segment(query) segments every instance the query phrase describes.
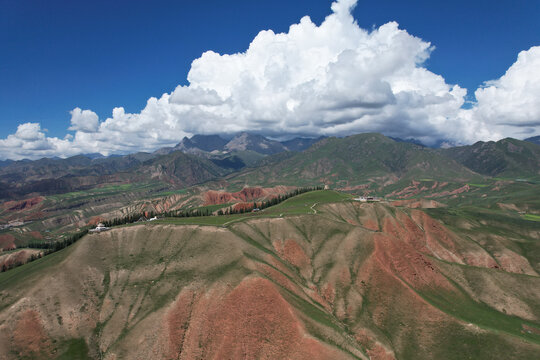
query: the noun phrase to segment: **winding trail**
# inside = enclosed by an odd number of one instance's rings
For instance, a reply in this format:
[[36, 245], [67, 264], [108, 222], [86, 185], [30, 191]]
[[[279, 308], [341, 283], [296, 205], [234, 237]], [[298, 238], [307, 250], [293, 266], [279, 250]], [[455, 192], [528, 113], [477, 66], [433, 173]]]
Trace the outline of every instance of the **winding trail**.
[[314, 207], [319, 203], [315, 203], [311, 206], [311, 210], [312, 210], [314, 214], [317, 214], [317, 210], [314, 209]]

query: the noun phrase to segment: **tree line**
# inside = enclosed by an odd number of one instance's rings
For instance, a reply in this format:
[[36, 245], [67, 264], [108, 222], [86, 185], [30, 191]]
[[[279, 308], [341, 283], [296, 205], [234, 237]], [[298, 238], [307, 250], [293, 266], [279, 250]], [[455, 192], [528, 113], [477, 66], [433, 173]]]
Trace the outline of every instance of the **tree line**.
[[9, 264], [3, 264], [0, 270], [2, 272], [9, 270], [16, 267], [33, 261], [60, 250], [74, 243], [88, 233], [88, 228], [86, 228], [62, 240], [58, 240], [53, 242], [31, 242], [26, 245], [27, 248], [42, 249], [43, 252], [36, 254], [32, 254], [28, 260], [24, 262], [16, 262]]
[[0, 267], [0, 272], [4, 272], [12, 269], [19, 266], [26, 264], [43, 257], [45, 254], [42, 252], [36, 254], [32, 254], [26, 261], [14, 261], [10, 263], [3, 263], [1, 269]]
[[[186, 211], [180, 210], [175, 210], [156, 214], [155, 212], [133, 213], [124, 217], [103, 221], [103, 225], [107, 227], [112, 227], [137, 222], [142, 220], [146, 221], [148, 217], [160, 216], [169, 217], [187, 217], [218, 216], [240, 214], [251, 212], [255, 209], [263, 210], [269, 207], [274, 206], [292, 197], [308, 192], [318, 190], [323, 190], [324, 186], [317, 186], [315, 187], [308, 187], [298, 188], [288, 193], [260, 202], [253, 202], [251, 206], [238, 208], [236, 209], [231, 206], [225, 210], [219, 209], [216, 214], [208, 209], [194, 209]], [[79, 240], [89, 232], [89, 227], [85, 228], [72, 235], [62, 240], [58, 240], [53, 242], [30, 242], [27, 246], [28, 248], [43, 249], [43, 253], [36, 255], [32, 255], [27, 262], [27, 263], [65, 248]], [[16, 265], [2, 266], [1, 271], [3, 272], [15, 267], [23, 264], [18, 262]]]
[[54, 252], [58, 251], [74, 243], [80, 239], [87, 234], [88, 234], [89, 228], [84, 228], [84, 229], [72, 235], [65, 238], [66, 239], [59, 240], [52, 242], [31, 242], [26, 246], [30, 248], [42, 249], [46, 250], [44, 255]]

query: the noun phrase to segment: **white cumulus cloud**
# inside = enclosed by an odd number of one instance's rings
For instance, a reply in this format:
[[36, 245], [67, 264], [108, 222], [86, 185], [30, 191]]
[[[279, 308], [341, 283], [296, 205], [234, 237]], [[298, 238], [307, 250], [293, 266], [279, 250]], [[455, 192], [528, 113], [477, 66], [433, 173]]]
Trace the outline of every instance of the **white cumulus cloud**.
[[70, 130], [93, 133], [97, 131], [99, 127], [99, 122], [98, 115], [94, 112], [90, 110], [82, 110], [78, 107], [70, 111], [71, 117], [71, 125], [68, 130]]
[[535, 46], [526, 51], [520, 51], [517, 60], [500, 79], [485, 82], [485, 87], [478, 88], [475, 93], [477, 102], [471, 111], [470, 116], [476, 121], [481, 121], [489, 124], [496, 137], [507, 136], [514, 136], [521, 137], [528, 134], [537, 133], [540, 126], [540, 46]]
[[68, 140], [64, 140], [54, 137], [47, 137], [39, 123], [24, 123], [19, 125], [15, 134], [8, 135], [7, 139], [0, 139], [0, 157], [14, 159], [46, 157], [61, 155], [73, 155], [78, 153], [78, 149], [74, 148]]
[[36, 144], [36, 151], [24, 151], [24, 156], [36, 157], [52, 154], [66, 156], [77, 152], [110, 154], [153, 150], [160, 147], [173, 145], [185, 136], [197, 133], [207, 134], [252, 131], [272, 136], [297, 135], [347, 135], [363, 132], [381, 132], [387, 135], [406, 138], [413, 137], [429, 144], [440, 138], [459, 143], [537, 133], [540, 125], [540, 51], [538, 47], [520, 53], [517, 60], [500, 79], [488, 82], [474, 93], [477, 100], [470, 109], [463, 109], [467, 90], [456, 84], [447, 84], [443, 77], [428, 70], [425, 64], [434, 48], [429, 42], [412, 35], [392, 21], [370, 31], [360, 28], [351, 14], [357, 0], [339, 0], [331, 4], [332, 13], [318, 26], [307, 15], [285, 33], [275, 33], [271, 30], [260, 31], [244, 52], [233, 54], [219, 54], [209, 50], [193, 61], [187, 77], [189, 85], [180, 86], [158, 98], [152, 97], [140, 113], [126, 113], [122, 107], [113, 109], [112, 116], [100, 122], [96, 114], [90, 110], [72, 109], [70, 130], [75, 131], [75, 135], [60, 139], [46, 137], [37, 124], [23, 124], [24, 128], [0, 142], [0, 156], [13, 158], [23, 156], [4, 144], [15, 141], [26, 147]]

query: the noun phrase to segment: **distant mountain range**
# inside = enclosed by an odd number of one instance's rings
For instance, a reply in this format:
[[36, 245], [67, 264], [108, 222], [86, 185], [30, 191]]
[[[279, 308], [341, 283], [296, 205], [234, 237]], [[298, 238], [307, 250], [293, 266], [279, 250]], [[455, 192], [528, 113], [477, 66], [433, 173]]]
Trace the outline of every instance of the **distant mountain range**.
[[369, 133], [340, 138], [327, 138], [318, 142], [303, 152], [285, 156], [278, 154], [265, 160], [259, 167], [246, 170], [230, 179], [231, 181], [259, 183], [268, 185], [281, 184], [298, 184], [321, 183], [340, 185], [359, 184], [380, 178], [380, 182], [429, 178], [443, 181], [456, 180], [467, 180], [479, 175], [463, 165], [433, 149], [428, 148], [408, 142], [396, 141], [381, 134], [373, 133]]
[[489, 176], [505, 176], [509, 177], [524, 176], [538, 176], [540, 169], [540, 147], [532, 142], [528, 141], [522, 141], [511, 138], [506, 138], [496, 142], [492, 141], [486, 142], [478, 142], [472, 145], [456, 147], [447, 149], [439, 149], [440, 153], [452, 158], [477, 173]]
[[250, 151], [265, 155], [270, 155], [286, 151], [302, 151], [306, 149], [316, 142], [325, 137], [315, 138], [296, 138], [289, 140], [280, 142], [275, 140], [272, 140], [260, 135], [244, 132], [234, 136], [231, 140], [227, 140], [217, 135], [195, 135], [190, 138], [186, 137], [174, 147], [170, 148], [163, 148], [156, 151], [160, 154], [169, 153], [175, 151], [180, 151], [195, 154], [218, 152], [227, 152]]
[[323, 183], [343, 186], [375, 181], [383, 184], [422, 179], [431, 179], [441, 181], [464, 181], [484, 177], [522, 177], [538, 178], [540, 174], [540, 146], [533, 143], [509, 138], [494, 142], [479, 142], [473, 145], [442, 149], [432, 149], [410, 141], [394, 140], [380, 134], [362, 134], [341, 138], [308, 139], [298, 138], [282, 142], [271, 140], [259, 135], [241, 133], [228, 141], [217, 135], [196, 135], [191, 138], [185, 138], [173, 148], [161, 149], [153, 153], [139, 153], [122, 156], [99, 157], [95, 154], [74, 156], [66, 159], [49, 159], [13, 161], [5, 161], [0, 164], [0, 198], [19, 198], [33, 193], [50, 194], [86, 189], [104, 183], [159, 181], [174, 187], [185, 187], [226, 176], [227, 182], [233, 184], [257, 183], [261, 185], [282, 184], [294, 185]]
[[540, 136], [536, 136], [534, 137], [530, 137], [523, 140], [526, 141], [534, 143], [540, 145]]

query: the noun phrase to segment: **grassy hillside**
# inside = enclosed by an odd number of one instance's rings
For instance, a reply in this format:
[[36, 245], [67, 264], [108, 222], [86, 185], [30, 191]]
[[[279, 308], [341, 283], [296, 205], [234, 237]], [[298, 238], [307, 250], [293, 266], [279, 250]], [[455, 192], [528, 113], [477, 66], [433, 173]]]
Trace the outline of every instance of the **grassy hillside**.
[[452, 158], [476, 172], [486, 175], [492, 176], [513, 178], [518, 177], [528, 178], [529, 177], [538, 178], [540, 174], [540, 146], [531, 142], [518, 140], [510, 138], [507, 138], [496, 142], [478, 142], [472, 145], [441, 150], [441, 153]]
[[325, 183], [337, 186], [352, 186], [370, 182], [380, 184], [387, 182], [392, 183], [401, 180], [421, 179], [427, 177], [438, 180], [464, 181], [480, 177], [472, 171], [433, 150], [413, 144], [395, 141], [380, 134], [362, 134], [343, 138], [328, 138], [320, 141], [306, 151], [271, 161], [256, 169], [247, 171], [229, 178], [232, 183], [239, 182], [253, 184], [304, 184]]
[[[232, 358], [345, 359], [389, 358], [410, 359], [533, 359], [540, 351], [540, 313], [539, 222], [484, 218], [471, 212], [456, 215], [450, 207], [428, 210], [439, 222], [420, 210], [383, 204], [363, 204], [351, 201], [349, 196], [331, 191], [303, 193], [265, 211], [214, 226], [179, 225], [175, 219], [117, 228], [101, 234], [87, 236], [71, 247], [0, 275], [0, 351], [9, 358], [68, 358], [72, 356], [96, 358]], [[508, 236], [514, 226], [521, 229]]]

